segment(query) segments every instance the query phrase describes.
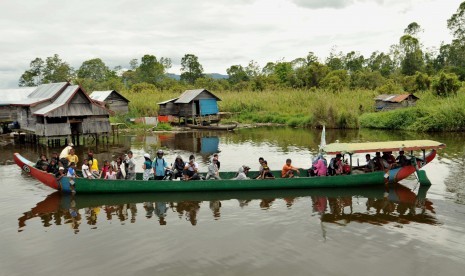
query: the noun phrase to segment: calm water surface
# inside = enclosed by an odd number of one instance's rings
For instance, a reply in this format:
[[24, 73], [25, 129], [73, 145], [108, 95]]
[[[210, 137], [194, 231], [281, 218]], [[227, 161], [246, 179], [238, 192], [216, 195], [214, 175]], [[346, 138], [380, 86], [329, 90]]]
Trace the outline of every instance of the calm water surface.
[[[50, 153], [62, 149], [50, 149], [16, 145], [4, 140], [0, 149], [0, 184], [2, 188], [0, 218], [2, 222], [0, 244], [0, 275], [258, 275], [463, 275], [465, 264], [465, 149], [462, 133], [444, 134], [423, 134], [364, 131], [327, 131], [327, 142], [381, 141], [399, 139], [431, 139], [447, 143], [447, 148], [425, 169], [433, 185], [428, 188], [420, 187], [413, 176], [387, 192], [382, 188], [346, 189], [218, 193], [91, 195], [62, 196], [22, 173], [18, 167], [10, 163], [13, 152], [19, 152], [34, 161], [40, 152]], [[272, 169], [279, 169], [287, 158], [292, 158], [294, 165], [307, 168], [317, 149], [320, 135], [319, 131], [283, 128], [257, 128], [225, 133], [207, 132], [191, 132], [160, 134], [145, 136], [121, 136], [105, 146], [82, 146], [76, 149], [80, 158], [89, 149], [94, 150], [99, 161], [112, 159], [130, 149], [134, 151], [139, 171], [142, 164], [142, 154], [164, 148], [166, 160], [171, 163], [178, 154], [186, 158], [193, 153], [204, 169], [213, 152], [220, 152], [221, 170], [235, 170], [244, 163], [256, 170], [258, 156], [266, 157]], [[362, 162], [364, 156], [355, 156], [354, 163], [358, 159]]]

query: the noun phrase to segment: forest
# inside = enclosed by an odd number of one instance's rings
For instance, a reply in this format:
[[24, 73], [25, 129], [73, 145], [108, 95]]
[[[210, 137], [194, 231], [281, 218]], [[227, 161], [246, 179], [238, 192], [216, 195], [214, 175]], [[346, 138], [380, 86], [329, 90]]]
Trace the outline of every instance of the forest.
[[[96, 58], [84, 61], [78, 69], [73, 68], [57, 54], [43, 59], [38, 57], [30, 62], [30, 68], [19, 77], [19, 86], [35, 86], [45, 83], [68, 81], [82, 86], [88, 93], [99, 90], [117, 90], [131, 101], [128, 117], [156, 115], [159, 102], [174, 98], [187, 89], [206, 88], [222, 99], [219, 110], [233, 114], [230, 120], [247, 123], [272, 123], [303, 127], [317, 127], [323, 125], [334, 128], [356, 128], [360, 127], [420, 131], [465, 131], [465, 96], [463, 84], [465, 80], [465, 2], [462, 2], [455, 13], [447, 21], [447, 26], [453, 37], [449, 43], [441, 42], [437, 48], [425, 48], [422, 44], [420, 37], [423, 30], [417, 22], [411, 22], [403, 31], [403, 35], [385, 52], [375, 51], [369, 56], [364, 56], [355, 50], [345, 53], [332, 49], [328, 57], [323, 60], [310, 51], [305, 57], [286, 60], [270, 61], [262, 67], [253, 60], [246, 64], [231, 65], [226, 70], [228, 77], [218, 79], [205, 74], [199, 58], [193, 54], [185, 54], [181, 60], [181, 72], [179, 81], [166, 72], [172, 67], [172, 59], [149, 54], [129, 61], [129, 68], [117, 67], [110, 69], [101, 58]], [[395, 94], [413, 93], [420, 98], [415, 107], [383, 112], [374, 112], [374, 96], [381, 94]]]

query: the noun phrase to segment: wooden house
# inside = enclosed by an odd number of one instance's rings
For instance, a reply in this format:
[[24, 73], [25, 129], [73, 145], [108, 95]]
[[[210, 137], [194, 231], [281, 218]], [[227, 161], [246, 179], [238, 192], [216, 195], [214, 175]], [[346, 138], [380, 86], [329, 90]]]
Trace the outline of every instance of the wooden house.
[[23, 87], [25, 88], [5, 89], [0, 89], [0, 123], [4, 123], [7, 124], [13, 122], [17, 120], [17, 108], [11, 105], [11, 104], [25, 99], [31, 93], [37, 88], [35, 87]]
[[104, 104], [105, 107], [110, 110], [116, 114], [123, 114], [128, 113], [129, 109], [128, 105], [130, 101], [115, 90], [111, 90], [107, 91], [95, 91], [90, 94], [90, 98], [95, 101], [97, 101]]
[[412, 106], [414, 106], [416, 102], [419, 98], [415, 96], [412, 94], [381, 94], [374, 98], [375, 100], [375, 105], [376, 111], [384, 111], [407, 107]]
[[17, 119], [21, 130], [35, 135], [39, 137], [73, 137], [81, 135], [94, 135], [98, 141], [98, 135], [103, 135], [107, 136], [111, 130], [108, 110], [94, 102], [79, 85], [72, 85], [68, 82], [44, 84], [37, 87], [26, 99], [11, 104], [17, 108]]
[[[177, 98], [158, 103], [159, 105], [159, 116], [174, 116], [179, 118], [179, 120], [184, 119], [185, 121], [190, 120], [198, 122], [205, 121], [214, 121], [219, 119], [218, 115], [219, 111], [217, 102], [222, 100], [206, 89], [197, 89], [195, 90], [187, 90]], [[164, 120], [159, 118], [160, 122]]]

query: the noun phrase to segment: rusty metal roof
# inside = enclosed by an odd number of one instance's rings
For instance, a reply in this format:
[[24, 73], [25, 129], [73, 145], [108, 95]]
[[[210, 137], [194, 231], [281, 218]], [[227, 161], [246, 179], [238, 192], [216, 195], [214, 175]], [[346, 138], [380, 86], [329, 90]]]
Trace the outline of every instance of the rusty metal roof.
[[205, 89], [197, 89], [193, 90], [186, 90], [175, 102], [176, 104], [181, 103], [189, 103], [192, 101], [204, 91], [210, 94], [214, 97], [219, 101], [221, 101], [221, 99], [220, 99], [212, 93]]
[[394, 102], [398, 103], [403, 101], [407, 99], [411, 96], [415, 99], [419, 99], [419, 98], [412, 94], [381, 94], [374, 98], [376, 100], [378, 100], [386, 102]]

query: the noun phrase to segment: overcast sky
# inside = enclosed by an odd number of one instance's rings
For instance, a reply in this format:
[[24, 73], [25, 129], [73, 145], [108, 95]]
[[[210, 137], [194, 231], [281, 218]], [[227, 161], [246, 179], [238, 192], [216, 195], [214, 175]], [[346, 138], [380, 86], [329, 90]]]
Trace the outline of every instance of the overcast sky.
[[59, 0], [0, 0], [0, 88], [17, 87], [19, 77], [29, 66], [30, 61], [37, 57], [44, 58], [57, 54], [77, 70], [85, 59], [100, 58], [111, 68], [115, 66], [129, 67], [129, 61], [134, 58], [139, 59], [145, 54], [172, 58], [173, 67], [168, 71], [179, 74], [180, 60], [186, 53], [197, 55], [206, 73], [225, 73], [227, 68], [235, 64], [247, 65], [250, 60], [255, 60], [262, 67], [268, 62], [283, 59], [287, 61], [306, 56], [312, 50], [323, 62], [333, 47], [342, 52], [357, 51], [366, 56], [377, 50], [387, 52], [392, 44], [397, 43], [405, 28], [410, 22], [417, 22], [425, 31], [419, 35], [424, 47], [438, 47], [442, 41], [449, 43], [452, 39], [447, 28], [447, 20], [457, 9], [463, 0], [223, 0]]

